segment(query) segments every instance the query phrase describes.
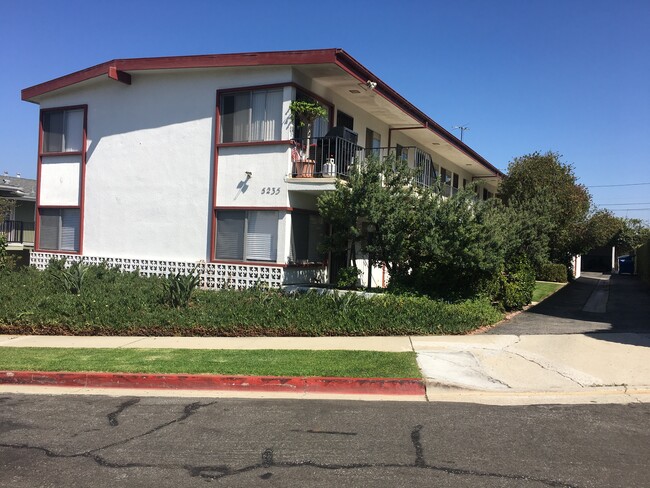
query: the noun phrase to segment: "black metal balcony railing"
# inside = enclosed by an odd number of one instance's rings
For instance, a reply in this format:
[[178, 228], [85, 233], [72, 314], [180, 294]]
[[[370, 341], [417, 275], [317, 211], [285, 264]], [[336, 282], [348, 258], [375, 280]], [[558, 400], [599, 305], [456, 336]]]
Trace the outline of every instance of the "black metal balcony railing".
[[0, 233], [5, 236], [8, 243], [34, 243], [34, 222], [28, 222], [12, 220], [6, 220], [0, 223]]
[[371, 156], [375, 156], [381, 159], [392, 157], [406, 161], [408, 166], [418, 170], [415, 183], [424, 187], [439, 187], [438, 191], [447, 197], [457, 193], [458, 189], [449, 184], [442, 184], [439, 180], [431, 155], [414, 146], [364, 148], [341, 137], [317, 137], [310, 140], [293, 140], [292, 157], [293, 167], [292, 176], [301, 178], [324, 177], [336, 177], [346, 179], [354, 161], [360, 161]]
[[293, 176], [302, 178], [311, 177], [333, 177], [346, 178], [354, 161], [359, 158], [363, 149], [352, 142], [340, 137], [317, 137], [310, 140], [301, 140], [295, 141], [292, 150]]

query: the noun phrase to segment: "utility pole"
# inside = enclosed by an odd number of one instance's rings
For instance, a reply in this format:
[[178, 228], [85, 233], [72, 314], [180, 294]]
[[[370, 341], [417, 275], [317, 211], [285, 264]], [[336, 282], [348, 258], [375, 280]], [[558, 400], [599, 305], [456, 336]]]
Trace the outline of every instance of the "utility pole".
[[463, 136], [465, 131], [469, 130], [469, 127], [465, 125], [458, 125], [460, 126], [455, 126], [451, 129], [454, 130], [460, 130], [460, 137], [461, 143], [463, 140]]

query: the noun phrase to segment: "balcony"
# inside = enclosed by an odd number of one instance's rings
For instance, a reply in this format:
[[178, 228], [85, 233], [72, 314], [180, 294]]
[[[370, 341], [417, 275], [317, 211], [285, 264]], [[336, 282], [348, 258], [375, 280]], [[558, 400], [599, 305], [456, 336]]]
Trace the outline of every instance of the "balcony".
[[423, 187], [437, 187], [439, 192], [446, 196], [451, 196], [459, 190], [452, 187], [451, 181], [441, 184], [431, 155], [414, 146], [383, 147], [367, 149], [340, 137], [320, 137], [309, 140], [294, 140], [292, 150], [292, 178], [336, 178], [347, 179], [350, 169], [355, 161], [362, 161], [367, 158], [373, 156], [383, 159], [390, 157], [403, 160], [411, 167], [418, 170], [415, 183]]
[[354, 161], [363, 157], [363, 148], [352, 142], [341, 137], [317, 137], [310, 140], [294, 140], [292, 150], [292, 178], [347, 178], [350, 169]]
[[34, 222], [28, 222], [12, 220], [6, 220], [0, 223], [0, 233], [4, 235], [8, 244], [33, 244], [35, 235], [35, 226]]

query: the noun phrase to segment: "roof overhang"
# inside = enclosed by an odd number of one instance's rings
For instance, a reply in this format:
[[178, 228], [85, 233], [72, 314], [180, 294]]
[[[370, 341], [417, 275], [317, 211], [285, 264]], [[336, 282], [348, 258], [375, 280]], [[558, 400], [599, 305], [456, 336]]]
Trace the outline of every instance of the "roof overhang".
[[[21, 90], [22, 100], [38, 103], [38, 98], [49, 93], [95, 78], [104, 77], [130, 85], [133, 72], [157, 70], [236, 67], [275, 66], [291, 66], [330, 89], [337, 88], [337, 93], [367, 110], [381, 120], [391, 120], [390, 131], [409, 130], [409, 136], [425, 147], [437, 146], [432, 150], [451, 160], [460, 161], [473, 174], [488, 172], [490, 177], [503, 177], [502, 172], [408, 101], [342, 49], [325, 49], [321, 50], [286, 51], [146, 58], [116, 59]], [[394, 124], [399, 120], [404, 124]]]

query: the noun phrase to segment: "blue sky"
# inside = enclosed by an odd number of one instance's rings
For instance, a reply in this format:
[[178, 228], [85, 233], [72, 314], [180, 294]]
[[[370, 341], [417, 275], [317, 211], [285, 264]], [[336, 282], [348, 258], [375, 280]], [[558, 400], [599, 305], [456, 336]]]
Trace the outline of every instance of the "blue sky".
[[[3, 0], [0, 4], [0, 57], [3, 75], [0, 79], [0, 170], [35, 178], [38, 106], [20, 101], [20, 89], [115, 58], [341, 47], [448, 130], [460, 124], [470, 126], [463, 140], [503, 171], [513, 157], [537, 151], [557, 150], [574, 167], [580, 181], [590, 187], [595, 204], [605, 204], [619, 215], [650, 220], [650, 183], [650, 162], [650, 1], [563, 0], [489, 1], [482, 0], [374, 2], [336, 1], [266, 1], [230, 2], [185, 0], [181, 2], [149, 1], [70, 1], [53, 3], [41, 1]], [[625, 184], [634, 186], [596, 187]]]

